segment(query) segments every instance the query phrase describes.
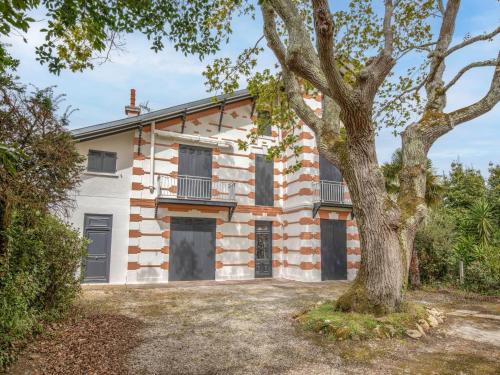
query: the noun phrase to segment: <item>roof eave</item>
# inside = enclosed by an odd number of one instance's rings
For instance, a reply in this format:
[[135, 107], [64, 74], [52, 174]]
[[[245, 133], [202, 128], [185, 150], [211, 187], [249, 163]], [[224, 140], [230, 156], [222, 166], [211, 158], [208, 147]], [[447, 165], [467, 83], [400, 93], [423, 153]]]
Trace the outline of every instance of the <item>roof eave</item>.
[[141, 125], [146, 125], [151, 123], [154, 121], [161, 121], [179, 117], [185, 114], [191, 114], [195, 113], [219, 106], [224, 100], [226, 104], [236, 102], [252, 98], [252, 96], [247, 92], [239, 95], [222, 98], [218, 98], [218, 100], [200, 105], [181, 109], [168, 113], [159, 114], [146, 119], [142, 118], [137, 119], [137, 121], [130, 121], [130, 118], [123, 119], [124, 123], [115, 125], [111, 127], [81, 132], [76, 134], [72, 132], [73, 138], [79, 142], [86, 141], [135, 129]]

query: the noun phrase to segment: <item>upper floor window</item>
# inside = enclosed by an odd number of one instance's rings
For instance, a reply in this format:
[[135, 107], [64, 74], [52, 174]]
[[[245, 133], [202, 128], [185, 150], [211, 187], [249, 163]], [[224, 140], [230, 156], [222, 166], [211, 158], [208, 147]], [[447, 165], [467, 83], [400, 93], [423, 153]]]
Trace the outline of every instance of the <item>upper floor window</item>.
[[88, 158], [87, 171], [93, 172], [112, 173], [116, 173], [116, 164], [117, 156], [116, 152], [112, 152], [93, 150], [89, 150], [88, 154]]
[[267, 160], [265, 155], [256, 155], [255, 185], [255, 205], [264, 206], [274, 206], [274, 164], [272, 160]]
[[178, 184], [177, 192], [178, 197], [194, 199], [210, 199], [211, 195], [212, 177], [212, 149], [200, 147], [181, 145], [179, 149]]
[[258, 121], [262, 129], [262, 135], [267, 136], [272, 136], [272, 125], [271, 116], [269, 111], [259, 111], [257, 115]]
[[342, 174], [341, 174], [340, 170], [327, 159], [324, 156], [320, 155], [319, 162], [320, 160], [319, 166], [320, 164], [320, 180], [324, 181], [339, 182], [341, 183], [343, 180]]

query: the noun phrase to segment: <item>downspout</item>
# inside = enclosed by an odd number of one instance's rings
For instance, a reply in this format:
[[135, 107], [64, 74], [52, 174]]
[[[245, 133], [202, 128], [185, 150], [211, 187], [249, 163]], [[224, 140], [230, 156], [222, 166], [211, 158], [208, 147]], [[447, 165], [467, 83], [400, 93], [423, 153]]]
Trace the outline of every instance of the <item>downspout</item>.
[[155, 148], [155, 122], [154, 120], [151, 124], [151, 128], [150, 149], [150, 192], [153, 193], [155, 189], [154, 172], [154, 168]]

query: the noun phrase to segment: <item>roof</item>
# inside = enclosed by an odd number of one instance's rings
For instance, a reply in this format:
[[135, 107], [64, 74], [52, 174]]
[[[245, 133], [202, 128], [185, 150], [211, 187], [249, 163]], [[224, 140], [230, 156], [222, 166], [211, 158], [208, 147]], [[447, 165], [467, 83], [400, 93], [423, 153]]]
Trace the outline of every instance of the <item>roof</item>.
[[246, 88], [229, 94], [221, 95], [215, 97], [211, 97], [170, 107], [163, 109], [142, 114], [137, 116], [129, 117], [118, 120], [112, 121], [71, 130], [71, 134], [76, 140], [81, 141], [88, 140], [121, 132], [133, 129], [142, 124], [147, 124], [153, 121], [165, 120], [182, 116], [184, 113], [189, 114], [197, 112], [218, 106], [223, 102], [228, 103], [244, 100], [252, 97]]

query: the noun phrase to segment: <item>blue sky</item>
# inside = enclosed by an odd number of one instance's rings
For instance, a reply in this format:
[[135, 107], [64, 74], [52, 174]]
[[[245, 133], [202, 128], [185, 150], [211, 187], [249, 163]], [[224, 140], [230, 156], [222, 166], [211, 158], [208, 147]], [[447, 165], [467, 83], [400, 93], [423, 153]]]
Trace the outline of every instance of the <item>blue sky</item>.
[[[21, 61], [18, 73], [23, 83], [42, 87], [56, 85], [56, 92], [66, 94], [66, 104], [78, 109], [71, 117], [71, 128], [81, 127], [124, 117], [124, 106], [128, 103], [130, 87], [137, 89], [137, 102], [142, 103], [148, 102], [149, 107], [154, 110], [210, 96], [206, 91], [201, 73], [209, 60], [201, 62], [195, 57], [186, 57], [169, 47], [158, 53], [151, 51], [144, 36], [133, 34], [125, 36], [126, 51], [114, 54], [111, 61], [83, 73], [64, 72], [59, 76], [52, 75], [35, 60], [34, 47], [42, 42], [42, 35], [37, 31], [43, 26], [43, 13], [34, 15], [41, 22], [36, 23], [27, 34], [28, 43], [23, 43], [20, 37], [14, 37], [7, 41], [12, 44], [11, 53]], [[468, 166], [473, 166], [486, 174], [489, 161], [500, 163], [500, 104], [491, 111], [478, 119], [459, 126], [436, 142], [429, 154], [438, 172], [447, 171], [451, 162], [457, 158]], [[500, 22], [500, 6], [496, 0], [464, 0], [458, 19], [455, 35], [455, 42], [461, 41], [466, 33], [473, 35], [494, 29]], [[449, 93], [447, 111], [473, 102], [485, 94], [489, 85], [493, 68], [479, 68], [467, 73]], [[260, 19], [253, 21], [246, 19], [236, 21], [233, 37], [229, 44], [224, 46], [217, 56], [236, 56], [241, 48], [254, 44], [262, 33]], [[447, 76], [452, 77], [463, 66], [473, 61], [495, 58], [500, 46], [500, 36], [492, 42], [476, 44], [469, 48], [453, 55], [448, 62]], [[392, 151], [400, 145], [400, 139], [393, 136], [388, 129], [380, 133], [377, 139], [379, 162], [389, 161]], [[265, 52], [260, 59], [259, 68], [272, 67], [275, 60], [270, 52]]]

